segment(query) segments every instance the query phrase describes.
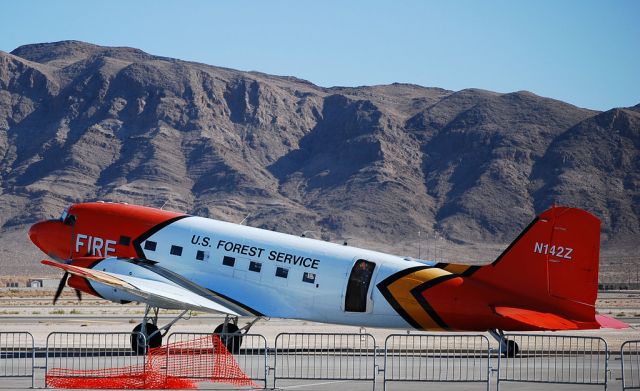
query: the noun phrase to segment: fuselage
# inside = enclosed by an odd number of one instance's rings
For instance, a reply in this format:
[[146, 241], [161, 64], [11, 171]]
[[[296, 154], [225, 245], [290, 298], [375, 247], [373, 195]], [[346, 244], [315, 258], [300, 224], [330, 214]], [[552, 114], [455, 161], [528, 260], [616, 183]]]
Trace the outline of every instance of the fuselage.
[[[360, 325], [367, 324], [376, 327], [404, 328], [411, 327], [387, 302], [376, 287], [377, 283], [400, 270], [418, 266], [433, 265], [435, 262], [419, 262], [394, 255], [205, 218], [120, 204], [99, 203], [75, 204], [66, 212], [65, 219], [74, 216], [73, 227], [69, 226], [66, 232], [59, 233], [57, 258], [94, 256], [109, 258], [95, 266], [101, 270], [139, 273], [139, 266], [109, 257], [135, 257], [149, 260], [213, 292], [232, 299], [253, 314], [268, 317], [301, 319], [332, 323]], [[364, 311], [349, 311], [345, 307], [348, 282], [355, 264], [360, 259], [374, 264], [366, 290]], [[90, 282], [91, 287], [103, 297], [114, 289], [95, 282]], [[131, 297], [123, 293], [114, 299], [128, 302]], [[349, 295], [361, 295], [362, 289], [349, 291]], [[154, 278], [152, 274], [148, 273], [143, 277]]]
[[[232, 298], [250, 308], [255, 312], [269, 317], [303, 319], [325, 322], [357, 325], [367, 323], [379, 327], [405, 328], [409, 326], [393, 309], [375, 288], [376, 284], [397, 271], [422, 264], [395, 256], [337, 244], [198, 217], [185, 217], [155, 233], [145, 240], [157, 243], [155, 251], [143, 250], [146, 258], [157, 261], [160, 265], [177, 272], [202, 286]], [[366, 291], [365, 312], [349, 312], [345, 307], [349, 278], [355, 263], [361, 259], [376, 264]], [[182, 248], [181, 255], [171, 255], [172, 246], [176, 251], [176, 246]], [[356, 296], [360, 291], [348, 293]]]
[[[30, 230], [31, 240], [51, 258], [71, 260], [72, 264], [118, 274], [177, 284], [203, 296], [211, 293], [242, 314], [267, 317], [301, 319], [328, 323], [404, 329], [481, 331], [491, 329], [526, 330], [594, 327], [594, 292], [590, 286], [597, 283], [597, 267], [594, 274], [565, 256], [559, 262], [549, 255], [536, 252], [542, 245], [537, 238], [548, 238], [549, 218], [536, 220], [500, 258], [486, 267], [439, 263], [419, 260], [190, 215], [131, 205], [98, 202], [72, 205], [60, 219], [36, 223]], [[95, 281], [72, 275], [68, 285], [114, 301], [141, 301], [145, 299]], [[573, 273], [571, 268], [582, 271], [587, 285], [582, 296], [570, 299], [574, 293], [561, 284], [551, 290], [555, 277]], [[586, 212], [578, 211], [576, 227], [588, 226], [590, 234], [598, 234]], [[576, 249], [589, 264], [597, 261], [597, 248]]]

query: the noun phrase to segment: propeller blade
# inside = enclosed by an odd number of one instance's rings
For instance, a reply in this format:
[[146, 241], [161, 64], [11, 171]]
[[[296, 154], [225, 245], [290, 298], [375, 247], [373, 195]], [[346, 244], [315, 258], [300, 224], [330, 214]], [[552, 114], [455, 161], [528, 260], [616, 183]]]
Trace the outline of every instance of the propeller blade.
[[59, 284], [56, 292], [54, 296], [53, 303], [55, 305], [64, 288], [66, 284], [69, 273], [67, 272], [65, 272], [61, 280], [60, 279], [60, 284]]
[[77, 289], [75, 289], [75, 292], [78, 299], [78, 301], [82, 301], [82, 298], [81, 291]]

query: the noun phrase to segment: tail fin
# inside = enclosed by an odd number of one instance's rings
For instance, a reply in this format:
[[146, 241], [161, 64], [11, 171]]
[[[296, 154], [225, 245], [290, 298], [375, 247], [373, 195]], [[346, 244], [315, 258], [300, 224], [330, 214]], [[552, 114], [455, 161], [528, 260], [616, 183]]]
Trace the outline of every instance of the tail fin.
[[595, 302], [597, 297], [600, 237], [600, 220], [582, 209], [554, 206], [538, 216], [492, 264], [483, 267], [473, 276], [493, 285], [540, 302], [548, 303], [553, 307], [564, 307], [581, 318], [593, 318], [595, 311]]

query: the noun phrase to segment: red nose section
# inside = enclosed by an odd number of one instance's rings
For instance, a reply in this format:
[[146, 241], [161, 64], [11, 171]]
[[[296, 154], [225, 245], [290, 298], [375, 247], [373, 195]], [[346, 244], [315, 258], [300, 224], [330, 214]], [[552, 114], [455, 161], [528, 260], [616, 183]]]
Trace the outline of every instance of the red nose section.
[[58, 259], [65, 259], [69, 257], [72, 237], [72, 227], [64, 224], [61, 220], [47, 220], [35, 224], [30, 228], [29, 233], [30, 240], [42, 251], [49, 256]]

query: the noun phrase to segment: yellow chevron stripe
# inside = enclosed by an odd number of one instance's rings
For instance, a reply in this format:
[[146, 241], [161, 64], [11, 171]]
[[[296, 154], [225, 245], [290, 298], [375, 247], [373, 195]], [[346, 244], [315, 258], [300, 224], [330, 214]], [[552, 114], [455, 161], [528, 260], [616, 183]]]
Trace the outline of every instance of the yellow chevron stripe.
[[442, 328], [429, 316], [420, 303], [417, 302], [410, 291], [419, 285], [438, 277], [453, 274], [448, 271], [436, 268], [429, 268], [423, 269], [403, 277], [392, 283], [387, 288], [397, 302], [408, 314], [414, 320], [425, 330], [441, 330]]
[[461, 274], [468, 270], [470, 267], [470, 265], [454, 264], [449, 264], [443, 269], [450, 272], [454, 274]]

